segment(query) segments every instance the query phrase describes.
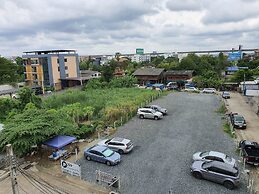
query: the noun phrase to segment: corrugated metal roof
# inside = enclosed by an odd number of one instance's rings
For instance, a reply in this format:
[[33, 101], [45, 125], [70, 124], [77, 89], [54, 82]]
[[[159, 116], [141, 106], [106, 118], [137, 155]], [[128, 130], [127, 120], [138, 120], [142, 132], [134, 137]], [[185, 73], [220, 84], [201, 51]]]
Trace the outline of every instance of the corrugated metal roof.
[[141, 68], [139, 69], [138, 69], [132, 74], [138, 76], [144, 75], [157, 76], [161, 74], [164, 70], [163, 68]]
[[17, 92], [19, 90], [10, 85], [0, 85], [0, 95], [3, 95]]
[[170, 71], [166, 71], [165, 74], [166, 75], [187, 75], [185, 74], [189, 75], [192, 75], [194, 71], [195, 70], [168, 70]]

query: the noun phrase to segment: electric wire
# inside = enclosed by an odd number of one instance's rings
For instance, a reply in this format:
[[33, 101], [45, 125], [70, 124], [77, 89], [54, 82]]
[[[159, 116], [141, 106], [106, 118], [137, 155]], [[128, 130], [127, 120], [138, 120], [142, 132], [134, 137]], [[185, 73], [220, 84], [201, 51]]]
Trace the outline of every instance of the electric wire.
[[45, 193], [49, 193], [47, 192], [38, 185], [37, 185], [28, 177], [22, 172], [20, 170], [20, 172], [28, 182], [32, 185], [42, 193], [47, 194]]
[[[65, 193], [66, 194], [70, 194], [68, 193], [62, 189], [59, 188], [50, 184], [38, 176], [36, 175], [32, 175], [29, 173], [25, 171], [20, 169], [20, 170], [24, 172], [21, 173], [27, 174], [25, 175], [29, 177], [39, 184], [49, 191], [51, 192], [54, 191], [59, 194]], [[35, 178], [36, 177], [38, 178]]]
[[18, 187], [26, 194], [30, 194], [29, 193], [25, 191], [26, 190], [22, 188], [20, 183], [19, 185], [18, 183]]

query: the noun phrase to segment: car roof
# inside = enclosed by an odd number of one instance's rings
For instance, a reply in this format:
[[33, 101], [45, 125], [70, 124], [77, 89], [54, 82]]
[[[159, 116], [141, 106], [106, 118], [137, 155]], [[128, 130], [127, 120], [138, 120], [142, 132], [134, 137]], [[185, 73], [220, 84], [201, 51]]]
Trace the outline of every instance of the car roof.
[[90, 150], [94, 150], [100, 152], [102, 152], [106, 149], [108, 148], [105, 146], [96, 145], [91, 148], [90, 149]]
[[149, 110], [153, 111], [153, 109], [149, 108], [139, 108], [138, 110], [142, 111], [143, 110]]
[[124, 138], [117, 137], [113, 137], [115, 138], [111, 139], [111, 142], [117, 142], [124, 143], [129, 142], [129, 140]]
[[222, 169], [233, 173], [237, 173], [238, 171], [236, 168], [231, 165], [229, 165], [229, 164], [217, 161], [210, 161], [212, 162], [208, 162], [208, 167], [214, 167]]
[[234, 117], [241, 118], [245, 118], [243, 116], [238, 114], [234, 114]]
[[210, 151], [209, 154], [209, 156], [214, 156], [222, 158], [225, 158], [226, 154], [220, 152], [214, 151]]

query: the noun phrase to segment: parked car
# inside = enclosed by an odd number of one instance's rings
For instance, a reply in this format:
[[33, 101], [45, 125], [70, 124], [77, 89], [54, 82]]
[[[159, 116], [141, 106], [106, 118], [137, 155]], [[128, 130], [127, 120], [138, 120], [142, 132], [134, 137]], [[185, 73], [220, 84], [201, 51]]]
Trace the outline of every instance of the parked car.
[[121, 159], [121, 157], [119, 153], [115, 152], [106, 146], [95, 145], [89, 148], [84, 150], [84, 156], [88, 161], [93, 160], [98, 162], [107, 164], [108, 166], [113, 165], [115, 165], [119, 163]]
[[214, 151], [206, 151], [204, 152], [198, 152], [193, 155], [193, 161], [199, 161], [197, 160], [204, 161], [218, 161], [224, 163], [226, 163], [233, 166], [237, 167], [236, 162], [237, 161], [233, 158], [223, 153]]
[[184, 89], [184, 91], [189, 92], [199, 92], [199, 90], [197, 88], [193, 87], [188, 87]]
[[154, 110], [150, 108], [139, 108], [137, 112], [137, 116], [138, 114], [139, 118], [143, 119], [146, 118], [151, 118], [156, 120], [161, 119], [163, 118], [163, 114], [160, 112]]
[[226, 91], [225, 90], [222, 94], [222, 98], [227, 99], [231, 98], [230, 97], [230, 93]]
[[161, 107], [157, 105], [148, 105], [143, 108], [150, 108], [156, 111], [160, 112], [164, 115], [168, 114], [167, 113], [167, 109]]
[[98, 145], [105, 146], [107, 146], [114, 151], [118, 152], [119, 154], [128, 153], [133, 149], [133, 143], [128, 139], [117, 137], [115, 137], [111, 139], [106, 139], [99, 142]]
[[259, 146], [257, 142], [250, 141], [246, 140], [241, 140], [239, 143], [239, 148], [241, 149], [242, 155], [244, 158], [246, 163], [257, 166], [258, 164], [259, 166]]
[[198, 179], [205, 179], [222, 184], [227, 188], [229, 189], [233, 189], [238, 186], [240, 177], [240, 174], [238, 169], [228, 164], [216, 161], [209, 161], [211, 162], [205, 161], [194, 161], [191, 166], [191, 172], [194, 177]]
[[231, 113], [229, 114], [230, 120], [234, 128], [245, 129], [246, 129], [247, 125], [245, 120], [243, 116], [238, 114], [239, 113]]
[[216, 93], [216, 89], [214, 88], [204, 88], [202, 91], [202, 93], [214, 93], [212, 94]]

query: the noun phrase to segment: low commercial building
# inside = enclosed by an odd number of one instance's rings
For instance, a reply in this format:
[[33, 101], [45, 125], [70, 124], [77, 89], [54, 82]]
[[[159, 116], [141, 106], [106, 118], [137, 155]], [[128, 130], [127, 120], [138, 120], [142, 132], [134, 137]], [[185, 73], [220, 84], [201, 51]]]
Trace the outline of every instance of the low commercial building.
[[79, 60], [78, 55], [75, 50], [42, 50], [40, 51], [36, 51], [24, 52], [23, 58], [26, 69], [25, 74], [25, 80], [27, 85], [31, 86], [52, 87], [56, 90], [60, 90], [69, 86], [69, 82], [74, 78], [78, 78], [80, 76], [79, 65]]
[[166, 82], [168, 83], [169, 82], [186, 81], [191, 81], [191, 80], [193, 76], [194, 71], [192, 70], [169, 70], [164, 73]]
[[137, 79], [139, 84], [142, 85], [152, 84], [159, 83], [163, 83], [164, 81], [164, 74], [165, 70], [162, 68], [139, 68], [141, 69], [137, 69], [133, 74]]

